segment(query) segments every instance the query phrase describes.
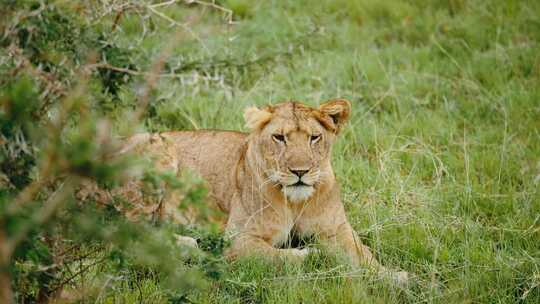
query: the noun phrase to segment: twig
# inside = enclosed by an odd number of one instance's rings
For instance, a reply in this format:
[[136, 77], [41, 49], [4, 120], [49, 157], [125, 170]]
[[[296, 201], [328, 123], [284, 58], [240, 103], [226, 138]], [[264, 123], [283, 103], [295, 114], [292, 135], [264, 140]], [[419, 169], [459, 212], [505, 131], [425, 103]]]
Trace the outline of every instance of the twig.
[[125, 9], [122, 9], [116, 14], [111, 31], [114, 32], [116, 29], [120, 20], [123, 15], [125, 11]]
[[[126, 68], [118, 67], [112, 65], [107, 63], [96, 63], [94, 64], [89, 64], [84, 66], [84, 68], [92, 70], [95, 69], [108, 69], [114, 71], [120, 72], [136, 76], [149, 76], [148, 72], [139, 71]], [[159, 75], [162, 76], [164, 75]]]
[[9, 270], [9, 265], [11, 254], [8, 247], [6, 235], [3, 229], [4, 225], [5, 226], [2, 219], [0, 219], [0, 275], [0, 302], [8, 304], [13, 303], [13, 294], [11, 278], [11, 274]]
[[56, 291], [64, 286], [69, 283], [78, 276], [86, 272], [90, 268], [103, 262], [109, 258], [106, 256], [94, 262], [83, 267], [77, 272], [60, 283], [53, 289], [52, 288], [51, 294], [54, 294]]
[[146, 5], [145, 7], [153, 13], [158, 16], [166, 20], [173, 25], [175, 25], [180, 27], [185, 31], [194, 37], [201, 45], [206, 52], [209, 52], [209, 49], [207, 47], [198, 35], [194, 32], [185, 24], [179, 22], [160, 12], [150, 5]]
[[233, 21], [233, 11], [224, 7], [217, 5], [214, 0], [211, 3], [197, 0], [185, 0], [183, 1], [187, 4], [191, 4], [195, 3], [201, 5], [213, 8], [219, 10], [223, 12], [227, 15], [227, 21], [229, 25], [231, 25], [237, 23]]
[[175, 3], [180, 1], [182, 0], [168, 0], [170, 1], [166, 1], [162, 2], [149, 5], [150, 6], [154, 8], [160, 7], [163, 6], [167, 6]]

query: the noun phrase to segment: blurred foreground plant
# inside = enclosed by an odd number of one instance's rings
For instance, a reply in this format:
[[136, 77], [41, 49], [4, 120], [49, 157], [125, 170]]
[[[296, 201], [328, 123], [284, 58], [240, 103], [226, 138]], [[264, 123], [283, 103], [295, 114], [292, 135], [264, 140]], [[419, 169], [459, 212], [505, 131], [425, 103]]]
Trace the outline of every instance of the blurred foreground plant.
[[[109, 42], [98, 25], [89, 29], [83, 12], [71, 6], [38, 1], [1, 1], [0, 38], [0, 303], [27, 302], [46, 302], [63, 297], [71, 300], [100, 295], [110, 280], [135, 272], [143, 276], [152, 274], [173, 296], [189, 288], [204, 286], [201, 272], [187, 269], [184, 262], [186, 251], [179, 248], [174, 241], [175, 227], [165, 222], [130, 222], [120, 212], [122, 201], [113, 201], [108, 205], [98, 205], [90, 201], [80, 202], [74, 196], [82, 183], [91, 180], [106, 188], [111, 188], [136, 177], [155, 189], [165, 184], [185, 192], [185, 198], [195, 204], [202, 201], [200, 185], [154, 170], [129, 156], [113, 156], [119, 147], [109, 120], [100, 116], [110, 100], [114, 100], [118, 86], [131, 80], [128, 74], [112, 70], [89, 69], [87, 63], [98, 57], [127, 70], [135, 68], [130, 56], [130, 50], [122, 49]], [[98, 266], [100, 270], [92, 286], [82, 286], [76, 282]], [[153, 85], [149, 79], [143, 98], [149, 98]], [[134, 108], [119, 109], [126, 112]]]

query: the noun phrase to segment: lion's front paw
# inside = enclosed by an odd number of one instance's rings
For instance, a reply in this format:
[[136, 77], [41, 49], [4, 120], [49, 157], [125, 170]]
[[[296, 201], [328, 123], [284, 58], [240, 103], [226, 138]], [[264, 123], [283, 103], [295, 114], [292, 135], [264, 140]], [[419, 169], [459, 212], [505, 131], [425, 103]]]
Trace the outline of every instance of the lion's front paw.
[[182, 246], [186, 246], [194, 248], [198, 248], [197, 240], [191, 237], [183, 236], [179, 235], [175, 235], [175, 240], [177, 245]]
[[291, 254], [296, 257], [303, 258], [305, 258], [310, 252], [308, 248], [303, 248], [305, 249], [291, 249]]
[[297, 260], [302, 260], [306, 258], [309, 254], [318, 252], [318, 249], [314, 248], [308, 248], [298, 249], [295, 248], [291, 249], [285, 249], [283, 250], [287, 250], [287, 255]]
[[385, 269], [379, 273], [383, 278], [387, 279], [394, 284], [401, 287], [406, 287], [409, 285], [410, 281], [410, 275], [408, 272], [404, 271], [396, 271]]
[[395, 272], [392, 272], [392, 278], [395, 283], [400, 286], [404, 286], [403, 287], [408, 285], [410, 280], [410, 276], [408, 272], [404, 271], [399, 271]]

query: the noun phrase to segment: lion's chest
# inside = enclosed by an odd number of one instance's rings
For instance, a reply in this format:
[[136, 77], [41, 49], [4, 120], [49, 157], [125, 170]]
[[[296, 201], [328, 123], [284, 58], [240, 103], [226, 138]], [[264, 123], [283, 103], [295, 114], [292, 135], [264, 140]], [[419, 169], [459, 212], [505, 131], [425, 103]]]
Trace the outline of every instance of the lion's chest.
[[294, 221], [292, 219], [291, 221], [287, 221], [282, 223], [280, 226], [275, 228], [273, 234], [271, 238], [271, 241], [274, 246], [279, 246], [285, 244], [287, 241], [294, 225]]
[[286, 243], [293, 228], [295, 223], [295, 218], [293, 214], [289, 210], [283, 209], [285, 210], [279, 210], [282, 212], [278, 212], [273, 216], [272, 223], [268, 226], [271, 226], [272, 235], [270, 237], [271, 242], [273, 246], [278, 246], [282, 245]]
[[273, 235], [270, 238], [272, 245], [276, 247], [286, 248], [291, 247], [296, 247], [294, 244], [299, 242], [294, 240], [302, 239], [312, 234], [313, 227], [309, 221], [307, 222], [296, 214], [289, 210], [286, 210], [274, 218], [273, 223], [268, 226], [273, 226], [271, 230]]

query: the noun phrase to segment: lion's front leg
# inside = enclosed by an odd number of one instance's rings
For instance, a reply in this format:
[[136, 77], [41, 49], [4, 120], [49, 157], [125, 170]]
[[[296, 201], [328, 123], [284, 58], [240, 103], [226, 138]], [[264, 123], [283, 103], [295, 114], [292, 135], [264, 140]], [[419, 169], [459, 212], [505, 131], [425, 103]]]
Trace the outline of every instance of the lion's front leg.
[[321, 241], [330, 249], [341, 251], [348, 257], [354, 266], [358, 266], [362, 265], [372, 267], [378, 270], [382, 267], [373, 256], [368, 247], [362, 244], [361, 240], [359, 238], [348, 222], [344, 222], [330, 231], [320, 234]]
[[323, 234], [321, 240], [328, 245], [330, 249], [337, 249], [343, 251], [351, 261], [354, 266], [359, 266], [363, 265], [368, 267], [382, 277], [389, 279], [400, 285], [405, 285], [409, 278], [408, 272], [390, 270], [383, 266], [375, 259], [367, 246], [363, 244], [356, 233], [348, 222], [345, 222], [336, 228], [335, 233], [330, 235], [326, 234]]
[[251, 256], [255, 255], [273, 258], [284, 258], [291, 261], [301, 261], [310, 253], [310, 249], [307, 248], [303, 249], [297, 249], [293, 248], [289, 249], [284, 249], [276, 248], [262, 238], [253, 235], [243, 234], [235, 237], [230, 248], [226, 251], [226, 256], [231, 259], [246, 256]]

